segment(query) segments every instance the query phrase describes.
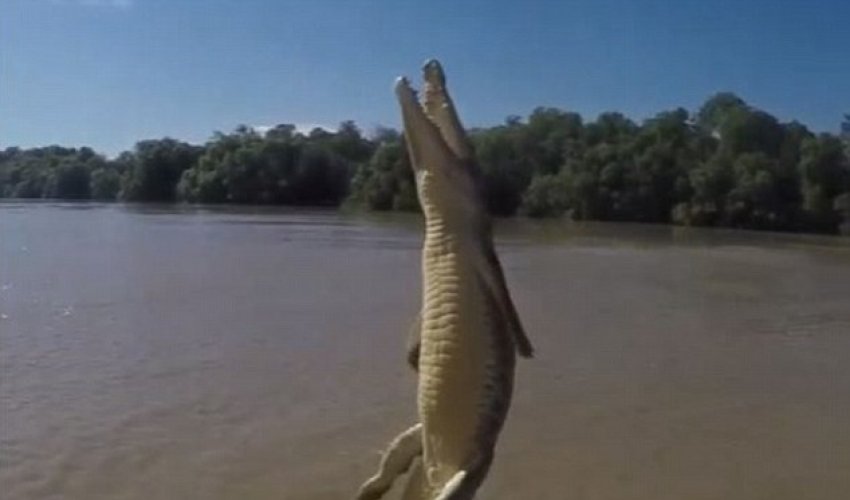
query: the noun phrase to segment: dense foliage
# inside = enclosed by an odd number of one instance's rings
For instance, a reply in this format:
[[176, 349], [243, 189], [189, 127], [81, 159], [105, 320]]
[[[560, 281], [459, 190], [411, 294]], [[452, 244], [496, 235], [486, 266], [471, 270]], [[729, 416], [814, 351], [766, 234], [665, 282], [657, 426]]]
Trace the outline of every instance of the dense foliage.
[[[850, 139], [829, 134], [816, 135], [797, 122], [783, 123], [728, 92], [710, 97], [695, 114], [680, 108], [663, 112], [639, 124], [618, 113], [605, 113], [588, 123], [578, 114], [553, 108], [538, 108], [525, 120], [510, 116], [503, 125], [469, 131], [483, 174], [488, 207], [493, 214], [507, 216], [520, 213], [535, 217], [568, 215], [576, 219], [635, 221], [801, 231], [836, 232], [850, 210]], [[229, 134], [216, 133], [203, 147], [168, 139], [139, 141], [133, 149], [109, 160], [88, 148], [47, 147], [24, 150], [13, 147], [0, 151], [0, 197], [276, 204], [337, 206], [344, 202], [377, 210], [418, 210], [415, 186], [402, 136], [396, 131], [383, 128], [367, 139], [353, 122], [343, 122], [335, 133], [316, 128], [308, 134], [298, 133], [293, 125], [280, 125], [262, 133], [242, 125]]]

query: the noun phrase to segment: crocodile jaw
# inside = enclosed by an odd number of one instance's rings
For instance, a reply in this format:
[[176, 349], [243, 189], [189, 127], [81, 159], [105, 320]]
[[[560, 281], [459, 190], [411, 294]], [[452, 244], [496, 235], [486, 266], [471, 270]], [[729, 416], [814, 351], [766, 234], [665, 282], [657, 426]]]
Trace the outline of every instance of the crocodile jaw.
[[406, 78], [401, 77], [396, 80], [395, 91], [401, 108], [405, 139], [415, 176], [419, 200], [428, 222], [438, 221], [442, 224], [448, 223], [452, 231], [461, 234], [478, 234], [482, 226], [486, 226], [488, 217], [481, 192], [480, 175], [472, 157], [472, 151], [451, 99], [445, 89], [445, 77], [438, 62], [430, 59], [423, 68], [425, 78], [423, 103], [418, 102], [417, 94]]

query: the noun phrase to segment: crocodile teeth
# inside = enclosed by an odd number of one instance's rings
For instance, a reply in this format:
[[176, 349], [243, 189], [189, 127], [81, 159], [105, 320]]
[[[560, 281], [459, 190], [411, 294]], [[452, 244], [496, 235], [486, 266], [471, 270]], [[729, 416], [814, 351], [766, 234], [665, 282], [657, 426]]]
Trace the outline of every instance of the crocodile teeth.
[[[426, 109], [424, 101], [424, 98], [420, 97], [420, 92], [414, 88], [412, 86], [409, 79], [405, 76], [401, 76], [396, 79], [395, 90], [400, 99], [409, 99], [418, 103], [420, 108], [424, 110]], [[430, 115], [428, 117], [429, 121], [431, 121]]]

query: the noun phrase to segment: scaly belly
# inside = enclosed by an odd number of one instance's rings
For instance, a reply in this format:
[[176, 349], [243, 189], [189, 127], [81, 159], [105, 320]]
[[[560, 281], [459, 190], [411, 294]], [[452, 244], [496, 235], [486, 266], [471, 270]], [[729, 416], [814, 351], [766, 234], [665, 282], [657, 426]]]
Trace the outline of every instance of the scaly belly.
[[424, 433], [426, 475], [432, 484], [442, 484], [461, 468], [477, 453], [483, 433], [495, 426], [497, 432], [504, 415], [494, 414], [494, 408], [507, 408], [504, 398], [509, 398], [511, 375], [502, 374], [500, 370], [512, 370], [513, 366], [499, 366], [505, 356], [504, 349], [512, 350], [497, 333], [499, 319], [471, 265], [452, 258], [431, 258], [425, 257], [425, 284], [420, 353], [418, 405]]

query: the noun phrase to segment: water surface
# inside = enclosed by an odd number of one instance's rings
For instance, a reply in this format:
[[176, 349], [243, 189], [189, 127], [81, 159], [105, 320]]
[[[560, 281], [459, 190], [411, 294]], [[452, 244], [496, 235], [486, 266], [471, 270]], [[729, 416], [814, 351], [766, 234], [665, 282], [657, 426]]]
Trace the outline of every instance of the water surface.
[[[3, 499], [347, 499], [377, 465], [381, 448], [414, 420], [414, 378], [402, 361], [406, 332], [419, 300], [420, 222], [416, 216], [357, 216], [318, 211], [0, 202], [0, 487]], [[518, 364], [516, 398], [481, 499], [794, 499], [850, 499], [850, 246], [847, 239], [630, 225], [539, 223], [517, 220], [499, 224], [498, 242], [510, 286], [538, 357]]]

